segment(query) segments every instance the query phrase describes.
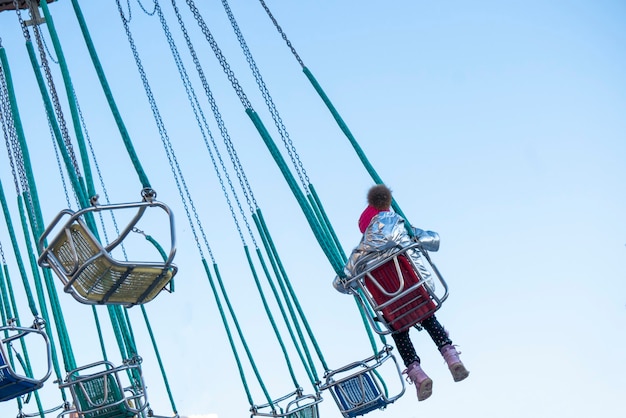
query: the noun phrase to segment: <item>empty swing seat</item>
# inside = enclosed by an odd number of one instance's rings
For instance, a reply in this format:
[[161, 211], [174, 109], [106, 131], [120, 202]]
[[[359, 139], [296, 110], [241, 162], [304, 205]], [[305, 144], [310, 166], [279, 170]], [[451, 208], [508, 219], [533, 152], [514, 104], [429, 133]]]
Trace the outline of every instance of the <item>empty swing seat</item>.
[[312, 405], [308, 405], [303, 407], [301, 407], [291, 412], [290, 412], [285, 415], [286, 418], [319, 418], [319, 413], [317, 404]]
[[[263, 405], [253, 405], [251, 408], [252, 417], [260, 416], [278, 418], [319, 418], [319, 404], [322, 400], [319, 394], [313, 395], [304, 395], [301, 387], [297, 390], [271, 402]], [[279, 403], [286, 401], [293, 397], [286, 405], [282, 406]]]
[[337, 383], [334, 388], [335, 394], [339, 402], [341, 410], [345, 416], [352, 418], [385, 407], [386, 403], [381, 392], [375, 385], [372, 378], [369, 373], [362, 373], [345, 381]]
[[3, 351], [0, 355], [0, 402], [16, 398], [34, 391], [43, 387], [43, 382], [23, 376], [16, 375], [10, 366], [6, 361], [6, 355]]
[[[147, 407], [147, 400], [143, 380], [138, 362], [127, 362], [118, 368], [108, 361], [101, 361], [77, 369], [69, 373], [64, 382], [58, 386], [62, 388], [69, 388], [77, 411], [85, 418], [128, 418], [135, 417]], [[133, 376], [133, 386], [124, 388], [122, 382], [122, 374], [128, 374]], [[80, 374], [84, 371], [95, 367], [103, 369], [98, 372], [87, 374]]]
[[[56, 240], [52, 242], [49, 248], [49, 254], [55, 259], [57, 270], [62, 270], [61, 274], [67, 278], [66, 288], [81, 300], [88, 303], [132, 305], [149, 302], [156, 297], [172, 278], [176, 270], [174, 266], [167, 266], [163, 263], [151, 264], [139, 264], [114, 260], [82, 223], [71, 224], [67, 230], [67, 235], [59, 235]], [[74, 270], [74, 274], [65, 274]]]
[[[6, 326], [0, 327], [0, 332], [17, 331], [16, 335], [6, 337], [1, 340], [0, 347], [0, 402], [16, 398], [42, 388], [45, 382], [51, 374], [51, 363], [50, 346], [48, 338], [44, 332], [35, 328], [28, 328], [13, 326]], [[14, 340], [21, 339], [32, 333], [39, 334], [44, 340], [45, 346], [47, 353], [47, 371], [43, 377], [39, 378], [34, 378], [19, 374], [15, 371], [8, 356], [5, 346], [9, 347]]]
[[[328, 389], [333, 397], [343, 417], [350, 418], [366, 414], [377, 409], [383, 409], [403, 395], [405, 388], [401, 373], [395, 358], [391, 353], [392, 347], [386, 345], [382, 351], [364, 360], [355, 362], [336, 370], [327, 372], [326, 381], [319, 389], [323, 390]], [[397, 389], [396, 395], [390, 396], [386, 385], [379, 370], [386, 364], [391, 364], [391, 371], [399, 383], [395, 385]], [[391, 363], [386, 362], [392, 359]]]
[[81, 382], [80, 391], [75, 395], [79, 405], [78, 409], [83, 412], [84, 417], [130, 418], [136, 415], [134, 412], [129, 410], [123, 400], [122, 392], [116, 383], [113, 376], [109, 375], [87, 380]]
[[[62, 211], [44, 233], [40, 239], [40, 252], [39, 264], [43, 267], [51, 267], [64, 283], [64, 291], [71, 294], [79, 302], [87, 304], [117, 304], [129, 307], [134, 305], [146, 303], [154, 299], [167, 285], [177, 272], [177, 268], [172, 262], [175, 251], [173, 216], [167, 207], [161, 203], [152, 201], [133, 204], [94, 206], [75, 213], [69, 210]], [[170, 218], [170, 231], [172, 242], [169, 257], [164, 261], [152, 262], [121, 261], [112, 257], [111, 250], [121, 243], [139, 220], [148, 206], [159, 206], [167, 212]], [[138, 208], [138, 213], [115, 241], [104, 247], [83, 220], [83, 216], [91, 211], [112, 210], [121, 208]], [[61, 218], [66, 215], [71, 216], [48, 246], [44, 248], [45, 239], [56, 226]]]

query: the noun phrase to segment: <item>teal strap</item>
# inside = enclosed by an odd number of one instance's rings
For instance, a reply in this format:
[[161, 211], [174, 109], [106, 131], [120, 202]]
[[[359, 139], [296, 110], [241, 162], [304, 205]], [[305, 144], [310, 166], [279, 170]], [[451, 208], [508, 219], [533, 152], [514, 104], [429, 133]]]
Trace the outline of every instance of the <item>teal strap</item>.
[[[98, 56], [95, 49], [93, 42], [87, 27], [84, 17], [77, 0], [72, 0], [72, 4], [82, 33], [98, 78], [105, 95], [115, 121], [122, 138], [127, 151], [130, 157], [136, 172], [138, 175], [143, 188], [150, 188], [150, 184], [146, 174], [141, 165], [133, 145], [126, 127], [113, 96], [112, 92]], [[44, 12], [48, 9], [46, 5]]]

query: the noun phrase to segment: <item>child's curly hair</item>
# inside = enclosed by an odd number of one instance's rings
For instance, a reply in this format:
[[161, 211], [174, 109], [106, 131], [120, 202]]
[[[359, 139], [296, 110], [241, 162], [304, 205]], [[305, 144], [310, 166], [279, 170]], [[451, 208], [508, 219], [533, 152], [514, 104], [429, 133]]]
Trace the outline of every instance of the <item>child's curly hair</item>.
[[387, 210], [390, 208], [392, 201], [392, 192], [386, 185], [382, 184], [377, 184], [369, 189], [367, 196], [367, 201], [369, 205], [379, 210]]

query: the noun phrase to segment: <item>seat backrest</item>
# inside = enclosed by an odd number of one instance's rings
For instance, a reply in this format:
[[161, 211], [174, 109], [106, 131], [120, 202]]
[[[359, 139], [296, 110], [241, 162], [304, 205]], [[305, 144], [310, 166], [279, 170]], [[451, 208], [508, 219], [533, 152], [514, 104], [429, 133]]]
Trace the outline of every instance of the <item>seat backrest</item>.
[[[0, 402], [16, 398], [42, 388], [45, 382], [51, 374], [51, 362], [49, 341], [45, 333], [39, 329], [22, 327], [10, 325], [0, 327], [0, 333], [4, 334], [5, 332], [16, 333], [6, 337], [0, 341]], [[38, 335], [42, 337], [45, 345], [47, 360], [47, 371], [41, 376], [29, 377], [16, 372], [8, 356], [6, 347], [10, 347], [16, 340], [21, 340], [30, 335]]]
[[98, 376], [91, 379], [83, 380], [75, 384], [74, 391], [78, 410], [82, 413], [85, 418], [104, 418], [131, 417], [135, 415], [134, 412], [128, 410], [125, 400], [122, 388], [120, 388], [113, 374], [108, 374], [103, 376]]
[[289, 413], [284, 416], [287, 418], [318, 418], [319, 414], [318, 413], [318, 404], [312, 404]]
[[82, 417], [91, 418], [128, 418], [136, 416], [147, 407], [147, 397], [139, 363], [136, 359], [132, 358], [116, 368], [110, 361], [101, 361], [80, 367], [70, 372], [59, 387], [63, 389], [68, 388], [71, 392], [75, 407]]
[[66, 292], [70, 293], [80, 302], [88, 304], [119, 304], [127, 306], [148, 302], [155, 298], [171, 280], [175, 274], [177, 269], [175, 265], [168, 265], [164, 262], [150, 263], [143, 263], [123, 262], [113, 259], [81, 222], [75, 222], [68, 227], [65, 234], [60, 234], [49, 247], [50, 255], [55, 258], [49, 261], [64, 283]]
[[386, 263], [373, 270], [365, 276], [364, 283], [375, 303], [374, 311], [380, 311], [389, 328], [395, 331], [404, 330], [424, 320], [436, 311], [437, 306], [432, 300], [430, 293], [408, 259], [406, 255], [402, 254], [394, 257]]
[[339, 401], [342, 414], [347, 417], [353, 417], [365, 414], [376, 409], [380, 409], [386, 405], [385, 399], [368, 372], [364, 372], [342, 382], [338, 382], [334, 387], [335, 395]]

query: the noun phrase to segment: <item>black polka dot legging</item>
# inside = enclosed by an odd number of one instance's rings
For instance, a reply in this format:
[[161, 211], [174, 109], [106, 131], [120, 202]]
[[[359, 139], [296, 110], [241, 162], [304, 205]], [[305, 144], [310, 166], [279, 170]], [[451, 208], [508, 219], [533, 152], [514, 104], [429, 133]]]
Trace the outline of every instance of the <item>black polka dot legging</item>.
[[[416, 361], [421, 362], [410, 339], [409, 333], [410, 327], [409, 330], [393, 333], [392, 335], [399, 353], [406, 367]], [[445, 345], [452, 343], [445, 329], [439, 322], [434, 315], [432, 315], [420, 324], [428, 333], [439, 349]]]

